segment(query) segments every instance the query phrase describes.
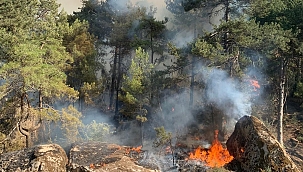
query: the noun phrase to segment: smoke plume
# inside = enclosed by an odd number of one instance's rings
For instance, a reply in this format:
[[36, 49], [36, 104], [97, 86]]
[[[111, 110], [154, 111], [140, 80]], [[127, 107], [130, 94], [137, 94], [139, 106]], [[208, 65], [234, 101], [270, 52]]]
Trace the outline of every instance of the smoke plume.
[[203, 77], [204, 81], [206, 85], [205, 95], [205, 99], [209, 103], [215, 104], [217, 108], [221, 109], [226, 114], [234, 118], [239, 118], [245, 115], [251, 115], [251, 108], [250, 95], [240, 88], [241, 84], [240, 81], [235, 78], [230, 78], [226, 72], [222, 70], [216, 69], [207, 69], [203, 68], [201, 73]]

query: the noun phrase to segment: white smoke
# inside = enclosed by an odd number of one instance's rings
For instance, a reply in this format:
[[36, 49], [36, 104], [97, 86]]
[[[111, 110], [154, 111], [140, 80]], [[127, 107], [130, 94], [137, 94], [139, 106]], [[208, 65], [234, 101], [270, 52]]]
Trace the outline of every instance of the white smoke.
[[131, 3], [129, 0], [112, 0], [108, 1], [108, 2], [114, 11], [118, 12], [119, 13], [124, 13], [128, 11], [128, 9], [129, 11], [128, 6], [132, 4]]
[[244, 90], [240, 87], [241, 85], [240, 81], [235, 78], [230, 78], [226, 72], [222, 70], [214, 68], [210, 69], [203, 67], [201, 74], [202, 74], [204, 81], [206, 85], [205, 96], [206, 96], [205, 100], [209, 103], [215, 104], [217, 108], [221, 109], [225, 114], [235, 118], [239, 118], [245, 115], [251, 115], [251, 108], [252, 104], [250, 101], [250, 95]]

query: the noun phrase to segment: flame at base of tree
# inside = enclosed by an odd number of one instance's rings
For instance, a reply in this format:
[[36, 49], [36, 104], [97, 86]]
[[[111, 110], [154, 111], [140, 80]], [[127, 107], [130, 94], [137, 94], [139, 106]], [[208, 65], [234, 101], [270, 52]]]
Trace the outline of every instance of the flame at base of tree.
[[194, 160], [198, 160], [204, 162], [206, 166], [211, 167], [221, 167], [233, 160], [233, 156], [230, 155], [227, 149], [224, 148], [218, 139], [218, 130], [215, 130], [215, 138], [210, 148], [208, 149], [207, 150], [201, 147], [198, 147], [194, 152], [190, 153], [189, 158], [190, 159]]

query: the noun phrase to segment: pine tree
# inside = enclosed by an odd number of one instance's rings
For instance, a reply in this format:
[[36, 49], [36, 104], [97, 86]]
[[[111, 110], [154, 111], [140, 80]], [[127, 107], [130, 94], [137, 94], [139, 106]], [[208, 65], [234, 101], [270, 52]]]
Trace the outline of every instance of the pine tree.
[[148, 53], [143, 50], [140, 46], [136, 51], [136, 55], [132, 60], [127, 75], [124, 76], [124, 81], [122, 87], [122, 93], [118, 98], [123, 102], [123, 106], [120, 110], [124, 117], [130, 119], [135, 119], [139, 121], [141, 125], [141, 141], [143, 146], [143, 122], [147, 122], [147, 109], [144, 108], [144, 105], [149, 104], [149, 98], [150, 90], [149, 86], [151, 83], [150, 77], [153, 66], [150, 62]]
[[154, 57], [155, 53], [162, 55], [164, 50], [165, 40], [163, 40], [166, 27], [164, 24], [167, 22], [167, 18], [166, 21], [157, 21], [154, 17], [148, 16], [146, 16], [140, 20], [139, 26], [139, 30], [141, 30], [141, 39], [143, 40], [137, 40], [137, 41], [141, 41], [141, 44], [138, 42], [137, 45], [147, 50], [148, 48], [151, 52], [151, 63], [155, 64], [155, 60]]
[[82, 108], [82, 103], [85, 102], [85, 96], [82, 88], [85, 84], [83, 83], [95, 85], [101, 88], [99, 91], [99, 93], [94, 96], [100, 96], [103, 91], [103, 87], [101, 80], [104, 76], [97, 80], [97, 72], [102, 69], [104, 70], [99, 58], [97, 52], [95, 48], [96, 38], [91, 35], [88, 31], [88, 23], [84, 21], [82, 22], [76, 19], [71, 25], [69, 29], [69, 33], [65, 34], [63, 41], [63, 45], [66, 47], [66, 51], [72, 56], [73, 60], [69, 69], [66, 71], [67, 75], [67, 84], [74, 88], [76, 90], [80, 92], [79, 97], [79, 105], [80, 111]]
[[[275, 82], [273, 83], [278, 83], [275, 87], [279, 90], [278, 99], [278, 139], [283, 147], [283, 122], [284, 106], [288, 95], [294, 95], [294, 90], [297, 84], [296, 83], [300, 82], [300, 70], [291, 70], [290, 66], [296, 66], [300, 68], [301, 64], [302, 54], [302, 34], [300, 30], [302, 29], [302, 19], [301, 19], [303, 15], [302, 11], [303, 7], [302, 1], [298, 0], [293, 0], [289, 1], [283, 0], [276, 0], [270, 3], [266, 1], [258, 0], [254, 2], [250, 11], [251, 15], [254, 16], [261, 26], [265, 26], [269, 23], [273, 25], [277, 25], [281, 31], [280, 36], [275, 38], [276, 40], [285, 44], [286, 45], [281, 46], [277, 46], [271, 53], [271, 57], [270, 59], [273, 69], [278, 67], [279, 71], [270, 71], [272, 72], [279, 73], [279, 77], [273, 77]], [[297, 81], [291, 79], [291, 75], [296, 76]], [[290, 92], [286, 89], [286, 85], [290, 86]], [[287, 39], [287, 41], [281, 40], [283, 37]]]
[[79, 12], [75, 12], [71, 15], [69, 16], [69, 20], [72, 24], [76, 19], [83, 21], [84, 20], [88, 22], [89, 26], [88, 30], [90, 34], [91, 34], [97, 37], [100, 44], [107, 44], [108, 39], [110, 36], [112, 29], [113, 25], [113, 21], [115, 14], [114, 10], [113, 10], [108, 2], [112, 0], [99, 1], [97, 0], [84, 0]]
[[147, 120], [145, 116], [147, 114], [142, 112], [147, 111], [143, 109], [143, 104], [149, 104], [149, 86], [151, 81], [150, 77], [153, 66], [150, 62], [148, 53], [143, 50], [140, 46], [136, 51], [136, 55], [133, 58], [131, 62], [130, 67], [127, 74], [123, 77], [124, 81], [122, 85], [122, 89], [123, 97], [121, 94], [121, 100], [123, 101], [124, 107], [120, 111], [124, 116], [132, 119], [137, 118], [143, 122]]
[[58, 4], [53, 0], [30, 1], [26, 0], [21, 0], [17, 1], [5, 1], [0, 6], [6, 10], [1, 10], [1, 22], [0, 29], [1, 41], [2, 66], [0, 70], [0, 76], [3, 81], [0, 87], [1, 93], [1, 109], [7, 108], [6, 100], [15, 102], [15, 115], [11, 118], [15, 118], [17, 127], [22, 134], [26, 137], [26, 146], [29, 147], [33, 146], [32, 134], [41, 126], [42, 120], [49, 117], [58, 115], [58, 113], [50, 113], [48, 103], [54, 100], [60, 99], [73, 100], [77, 97], [77, 92], [65, 84], [66, 76], [64, 72], [72, 60], [71, 56], [66, 52], [65, 48], [62, 44], [62, 39], [68, 28], [67, 15], [63, 12], [58, 14]]
[[[114, 23], [109, 39], [109, 44], [113, 50], [113, 61], [111, 64], [111, 73], [112, 79], [111, 77], [110, 98], [110, 107], [115, 104], [115, 116], [117, 117], [119, 112], [119, 96], [121, 88], [122, 76], [128, 70], [124, 66], [128, 64], [130, 60], [130, 56], [133, 51], [133, 46], [132, 42], [133, 42], [132, 38], [134, 34], [134, 30], [136, 26], [136, 21], [141, 19], [145, 15], [146, 9], [138, 7], [129, 7], [129, 10], [126, 12], [118, 12], [115, 14]], [[114, 97], [115, 94], [115, 98]], [[114, 102], [115, 99], [115, 103]]]

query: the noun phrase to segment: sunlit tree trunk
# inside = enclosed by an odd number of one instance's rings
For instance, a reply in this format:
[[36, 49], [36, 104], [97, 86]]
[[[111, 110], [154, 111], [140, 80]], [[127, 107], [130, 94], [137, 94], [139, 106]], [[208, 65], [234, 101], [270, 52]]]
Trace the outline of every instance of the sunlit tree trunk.
[[285, 58], [281, 57], [280, 58], [280, 73], [279, 90], [279, 97], [278, 102], [279, 100], [278, 111], [278, 132], [277, 134], [278, 140], [283, 148], [284, 145], [283, 140], [283, 122], [284, 108], [286, 96], [285, 95], [285, 88], [286, 78], [285, 74], [286, 66], [287, 65], [286, 62]]

